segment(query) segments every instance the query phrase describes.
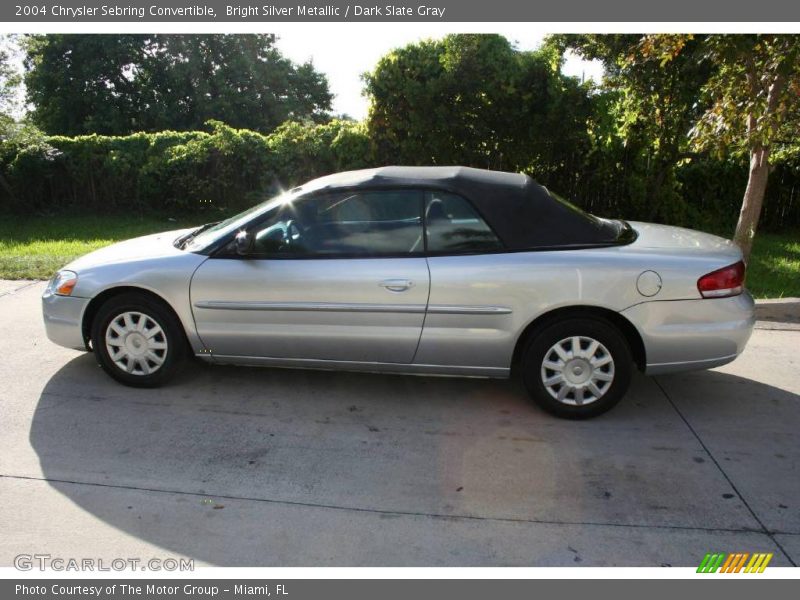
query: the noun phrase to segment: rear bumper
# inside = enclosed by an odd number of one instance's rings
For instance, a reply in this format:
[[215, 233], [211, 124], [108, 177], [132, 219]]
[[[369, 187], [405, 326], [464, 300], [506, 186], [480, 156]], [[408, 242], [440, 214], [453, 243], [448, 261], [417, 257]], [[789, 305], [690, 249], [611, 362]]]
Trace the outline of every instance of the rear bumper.
[[755, 321], [755, 303], [747, 291], [739, 295], [729, 298], [647, 302], [630, 307], [621, 313], [631, 321], [640, 333], [645, 347], [646, 363], [645, 373], [649, 375], [715, 367], [732, 361], [743, 351], [752, 331]]
[[51, 295], [44, 295], [42, 299], [43, 316], [47, 336], [52, 342], [65, 347], [80, 350], [87, 350], [83, 336], [82, 323], [84, 311], [90, 300], [85, 298]]

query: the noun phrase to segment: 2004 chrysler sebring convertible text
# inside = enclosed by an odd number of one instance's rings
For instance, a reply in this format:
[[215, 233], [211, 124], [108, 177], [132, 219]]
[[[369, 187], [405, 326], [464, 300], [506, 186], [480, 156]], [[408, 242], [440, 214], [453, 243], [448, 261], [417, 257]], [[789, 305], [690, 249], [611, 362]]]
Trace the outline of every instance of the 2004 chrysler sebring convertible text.
[[712, 367], [732, 361], [744, 349], [754, 323], [754, 302], [743, 286], [745, 268], [740, 250], [728, 240], [686, 229], [596, 218], [577, 209], [524, 175], [455, 167], [387, 167], [322, 177], [219, 223], [128, 240], [81, 257], [54, 275], [42, 299], [48, 338], [70, 348], [93, 349], [99, 363], [113, 378], [128, 385], [151, 386], [165, 382], [189, 353], [216, 363], [501, 377], [518, 370], [531, 396], [544, 408], [560, 416], [578, 418], [598, 415], [615, 405], [626, 392], [634, 365], [648, 374]]

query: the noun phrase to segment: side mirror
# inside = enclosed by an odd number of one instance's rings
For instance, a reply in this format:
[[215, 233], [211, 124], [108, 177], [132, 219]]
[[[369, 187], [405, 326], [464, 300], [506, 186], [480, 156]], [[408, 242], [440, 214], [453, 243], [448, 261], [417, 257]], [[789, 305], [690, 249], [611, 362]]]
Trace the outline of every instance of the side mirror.
[[253, 248], [253, 238], [245, 230], [238, 232], [235, 238], [235, 247], [237, 254], [244, 256], [250, 254]]

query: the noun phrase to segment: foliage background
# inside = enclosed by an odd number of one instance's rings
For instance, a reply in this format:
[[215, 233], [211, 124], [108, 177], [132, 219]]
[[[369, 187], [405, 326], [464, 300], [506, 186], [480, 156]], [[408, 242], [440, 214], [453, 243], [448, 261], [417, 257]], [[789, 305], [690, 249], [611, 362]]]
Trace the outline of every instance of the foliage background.
[[[24, 127], [0, 145], [0, 214], [57, 215], [63, 213], [161, 215], [183, 216], [199, 213], [225, 214], [244, 208], [282, 189], [288, 189], [315, 177], [334, 172], [397, 162], [416, 163], [412, 160], [398, 161], [380, 160], [366, 124], [337, 120], [324, 124], [287, 122], [268, 135], [211, 121], [205, 131], [138, 133], [125, 136], [48, 136]], [[647, 219], [731, 234], [747, 177], [746, 163], [709, 157], [679, 164], [668, 182], [675, 199], [654, 218], [646, 197], [647, 163], [626, 147], [584, 151], [567, 147], [559, 156], [541, 164], [540, 169], [527, 169], [537, 180], [600, 216]], [[792, 229], [800, 225], [800, 156], [796, 153], [782, 156], [771, 177], [761, 223], [768, 230]], [[455, 163], [486, 166], [466, 158]], [[416, 164], [431, 164], [423, 159]]]
[[[455, 164], [524, 172], [597, 215], [663, 222], [731, 234], [747, 180], [747, 162], [741, 153], [695, 152], [686, 148], [687, 132], [704, 107], [700, 84], [709, 76], [691, 40], [678, 57], [666, 63], [646, 58], [632, 62], [628, 56], [637, 36], [554, 36], [537, 52], [520, 52], [499, 35], [453, 35], [413, 44], [389, 53], [363, 78], [372, 109], [362, 124], [325, 114], [331, 98], [311, 65], [291, 65], [274, 52], [274, 37], [221, 36], [113, 36], [100, 64], [82, 63], [79, 79], [92, 80], [86, 69], [100, 72], [103, 80], [139, 89], [109, 95], [108, 85], [92, 85], [88, 99], [59, 79], [72, 52], [98, 54], [102, 36], [50, 36], [28, 40], [28, 92], [37, 107], [23, 123], [0, 117], [0, 214], [49, 216], [63, 214], [187, 216], [199, 213], [227, 214], [314, 177], [342, 170], [390, 164]], [[790, 230], [800, 225], [800, 143], [791, 135], [775, 152], [760, 226], [768, 230]], [[270, 85], [293, 90], [280, 109], [268, 113], [257, 108], [264, 94], [210, 93], [213, 81], [198, 89], [204, 68], [211, 68], [222, 91], [228, 79], [252, 80], [262, 74], [264, 60], [281, 76]], [[601, 86], [561, 75], [560, 65], [567, 46], [605, 60], [607, 77]], [[205, 100], [181, 105], [182, 110], [170, 117], [175, 101], [152, 101], [153, 90], [174, 90], [180, 83], [183, 97], [194, 89]], [[138, 79], [114, 78], [131, 59], [139, 62]], [[75, 122], [69, 103], [78, 96], [75, 104], [89, 116]], [[95, 125], [101, 106], [112, 112], [102, 127]], [[163, 48], [166, 64], [152, 59], [153, 45]], [[260, 58], [252, 61], [213, 58], [244, 55]], [[183, 66], [175, 73], [164, 67], [177, 61]], [[85, 129], [110, 133], [75, 134]], [[245, 109], [231, 102], [251, 102]]]

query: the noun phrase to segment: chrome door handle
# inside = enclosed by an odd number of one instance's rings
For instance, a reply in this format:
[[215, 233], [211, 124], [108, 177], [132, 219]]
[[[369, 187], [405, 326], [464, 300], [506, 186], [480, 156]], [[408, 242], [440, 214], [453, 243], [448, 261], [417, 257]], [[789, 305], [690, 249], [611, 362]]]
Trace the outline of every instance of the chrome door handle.
[[400, 279], [388, 279], [380, 282], [380, 286], [391, 292], [402, 292], [407, 290], [414, 286], [414, 282], [410, 280]]

